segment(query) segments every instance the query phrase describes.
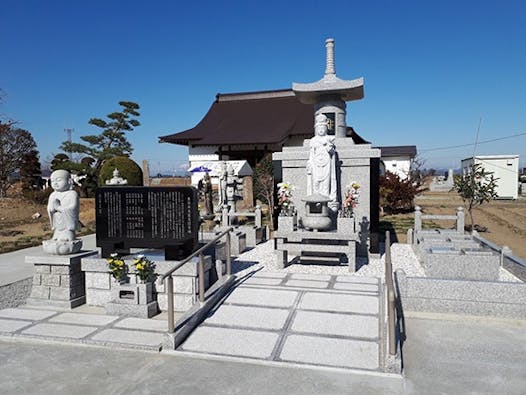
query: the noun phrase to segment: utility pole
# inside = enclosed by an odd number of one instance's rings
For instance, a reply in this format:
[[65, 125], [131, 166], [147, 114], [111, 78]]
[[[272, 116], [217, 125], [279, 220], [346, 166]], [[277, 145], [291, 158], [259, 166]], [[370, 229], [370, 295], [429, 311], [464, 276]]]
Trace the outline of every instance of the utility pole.
[[[72, 134], [74, 131], [74, 129], [72, 128], [65, 128], [64, 131], [66, 132], [67, 136], [67, 141], [68, 141], [70, 146], [71, 146], [72, 140]], [[68, 156], [70, 161], [72, 161], [72, 155], [71, 151], [68, 151]]]

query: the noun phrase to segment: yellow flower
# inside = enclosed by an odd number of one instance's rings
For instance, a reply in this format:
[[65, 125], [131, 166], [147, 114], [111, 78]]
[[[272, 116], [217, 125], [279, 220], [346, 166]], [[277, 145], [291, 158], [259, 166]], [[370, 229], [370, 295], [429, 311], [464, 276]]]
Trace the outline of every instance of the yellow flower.
[[144, 269], [144, 265], [139, 263], [136, 265], [136, 269], [139, 270], [139, 271]]

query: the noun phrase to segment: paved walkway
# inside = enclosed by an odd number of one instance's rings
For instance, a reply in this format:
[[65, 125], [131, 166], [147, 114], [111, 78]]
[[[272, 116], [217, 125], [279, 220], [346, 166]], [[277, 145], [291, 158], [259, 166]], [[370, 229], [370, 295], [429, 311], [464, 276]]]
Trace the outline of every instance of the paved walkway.
[[[179, 351], [289, 363], [297, 363], [309, 365], [382, 371], [382, 350], [380, 338], [380, 310], [379, 279], [345, 276], [317, 275], [260, 271], [242, 281], [229, 295], [190, 336], [180, 347]], [[152, 319], [144, 319], [106, 315], [104, 309], [84, 306], [68, 311], [30, 306], [0, 310], [0, 335], [9, 337], [68, 342], [160, 351], [164, 343], [167, 326], [166, 315], [162, 314]]]
[[321, 275], [259, 271], [241, 283], [226, 299], [189, 337], [177, 350], [187, 352], [281, 362], [288, 362], [311, 365], [382, 371], [380, 331], [380, 312], [379, 278]]
[[[31, 263], [26, 263], [24, 258], [28, 255], [42, 254], [42, 245], [28, 248], [7, 253], [0, 254], [0, 286], [13, 283], [17, 281], [32, 277], [33, 275], [34, 265]], [[96, 244], [96, 238], [95, 234], [84, 236], [80, 238], [83, 240], [83, 250], [93, 250], [97, 249]]]
[[20, 306], [22, 307], [0, 310], [0, 336], [29, 339], [110, 346], [111, 347], [130, 348], [159, 351], [164, 341], [167, 328], [167, 322], [164, 314], [159, 316], [155, 319], [145, 319], [114, 316], [104, 314], [104, 309], [97, 308], [81, 307], [68, 311], [52, 310], [29, 306]]

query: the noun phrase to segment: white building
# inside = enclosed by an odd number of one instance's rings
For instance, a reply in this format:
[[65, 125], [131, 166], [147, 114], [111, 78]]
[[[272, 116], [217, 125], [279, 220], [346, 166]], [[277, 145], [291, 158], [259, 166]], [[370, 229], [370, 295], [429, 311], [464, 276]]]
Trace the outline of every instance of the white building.
[[497, 188], [496, 190], [498, 198], [503, 199], [517, 199], [519, 186], [518, 178], [519, 170], [519, 155], [491, 155], [489, 156], [476, 156], [471, 158], [467, 158], [461, 161], [462, 174], [466, 174], [474, 161], [479, 164], [488, 172], [492, 172], [497, 184]]
[[404, 180], [409, 178], [412, 163], [416, 155], [416, 146], [386, 146], [384, 147], [378, 147], [381, 151], [380, 173], [383, 175], [388, 171], [398, 175], [401, 180]]

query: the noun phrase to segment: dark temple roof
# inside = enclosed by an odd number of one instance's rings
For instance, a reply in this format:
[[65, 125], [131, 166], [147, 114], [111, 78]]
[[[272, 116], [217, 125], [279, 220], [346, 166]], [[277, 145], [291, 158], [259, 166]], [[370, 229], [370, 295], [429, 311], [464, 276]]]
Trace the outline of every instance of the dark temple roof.
[[255, 92], [236, 94], [218, 94], [215, 101], [205, 116], [194, 128], [175, 134], [160, 137], [160, 142], [165, 142], [186, 145], [214, 145], [237, 144], [262, 144], [283, 143], [289, 136], [308, 135], [312, 134], [314, 121], [313, 117], [314, 111], [313, 105], [308, 105], [300, 103], [291, 90], [278, 90], [280, 91]]
[[[314, 112], [314, 106], [310, 104], [302, 104], [296, 97], [293, 91], [289, 89], [280, 90], [225, 94], [217, 94], [216, 99], [203, 119], [193, 128], [174, 134], [159, 137], [160, 142], [170, 143], [182, 145], [211, 146], [229, 145], [282, 144], [290, 137], [305, 136], [305, 138], [313, 136]], [[367, 143], [352, 128], [348, 128], [348, 135], [358, 144]]]
[[417, 155], [417, 151], [416, 146], [412, 145], [406, 146], [390, 146], [378, 147], [381, 151], [381, 158], [388, 157], [405, 156], [409, 156], [413, 158]]

